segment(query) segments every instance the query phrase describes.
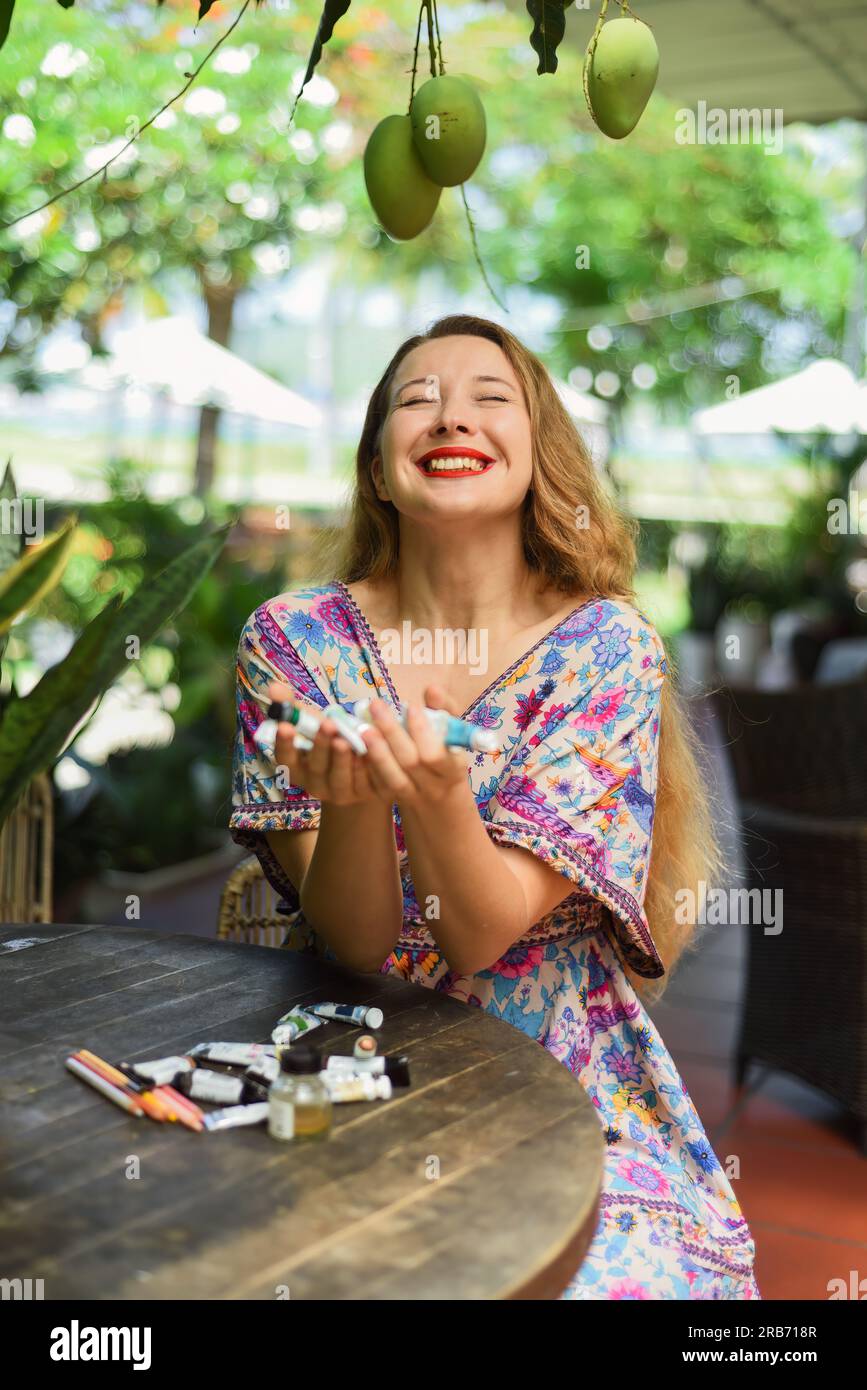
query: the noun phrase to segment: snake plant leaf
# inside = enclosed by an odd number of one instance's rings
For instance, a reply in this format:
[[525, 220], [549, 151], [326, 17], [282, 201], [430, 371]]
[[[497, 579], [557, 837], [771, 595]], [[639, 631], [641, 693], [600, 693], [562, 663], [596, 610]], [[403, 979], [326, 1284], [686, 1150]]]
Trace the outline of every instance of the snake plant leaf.
[[[21, 528], [11, 525], [8, 520], [17, 503], [17, 490], [10, 457], [0, 487], [0, 576], [15, 563], [24, 545], [24, 539]], [[0, 661], [8, 642], [8, 635], [2, 635], [0, 639]]]
[[76, 517], [68, 518], [60, 530], [37, 547], [27, 547], [14, 564], [0, 576], [0, 635], [6, 633], [17, 616], [26, 609], [32, 607], [58, 583], [65, 568], [74, 536]]
[[0, 826], [12, 809], [32, 777], [46, 768], [61, 751], [69, 735], [103, 689], [101, 681], [93, 679], [102, 654], [103, 660], [111, 632], [122, 606], [122, 598], [115, 596], [87, 627], [64, 659], [44, 675], [28, 696], [14, 699], [6, 706], [0, 730]]
[[0, 0], [0, 47], [1, 49], [7, 37], [10, 27], [15, 0]]
[[81, 719], [127, 666], [127, 638], [137, 636], [141, 647], [156, 635], [186, 603], [200, 580], [210, 569], [224, 545], [230, 523], [202, 539], [174, 559], [152, 579], [145, 579], [125, 603], [113, 598], [82, 633], [65, 658], [46, 673], [26, 697], [8, 703], [0, 729], [0, 826], [4, 822], [32, 777], [50, 766], [61, 752]]
[[325, 0], [316, 35], [312, 46], [308, 64], [302, 84], [295, 98], [292, 109], [293, 113], [307, 84], [310, 80], [321, 57], [324, 45], [331, 39], [337, 21], [349, 10], [351, 0]]
[[537, 75], [557, 72], [558, 62], [556, 50], [564, 36], [566, 0], [526, 0], [526, 7], [533, 22], [530, 42], [539, 59]]
[[17, 560], [24, 545], [24, 539], [20, 529], [8, 524], [7, 519], [14, 511], [17, 503], [17, 490], [10, 457], [0, 487], [0, 576]]

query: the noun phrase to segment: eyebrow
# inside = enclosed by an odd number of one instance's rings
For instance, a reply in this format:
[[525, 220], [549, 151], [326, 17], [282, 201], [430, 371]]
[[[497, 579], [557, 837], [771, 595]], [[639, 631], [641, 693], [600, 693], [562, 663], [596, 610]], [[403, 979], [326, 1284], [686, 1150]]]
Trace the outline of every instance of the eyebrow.
[[[504, 379], [496, 376], [484, 375], [477, 375], [472, 379], [477, 382], [498, 382], [510, 389], [514, 389], [512, 384]], [[418, 384], [426, 384], [429, 378], [427, 376], [410, 380], [401, 384], [395, 388], [395, 395], [399, 395], [403, 390], [410, 386]]]

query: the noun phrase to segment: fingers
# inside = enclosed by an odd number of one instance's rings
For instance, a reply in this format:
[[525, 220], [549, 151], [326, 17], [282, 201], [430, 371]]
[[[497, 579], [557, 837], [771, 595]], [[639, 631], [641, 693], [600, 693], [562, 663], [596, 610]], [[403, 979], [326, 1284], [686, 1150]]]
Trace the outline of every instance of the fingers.
[[424, 692], [425, 704], [430, 709], [442, 709], [459, 718], [462, 712], [458, 707], [456, 699], [441, 686], [436, 684], [431, 684], [426, 687]]
[[371, 783], [379, 796], [386, 795], [391, 802], [410, 792], [412, 785], [407, 775], [397, 762], [384, 738], [375, 729], [365, 732], [365, 741], [368, 747], [367, 762], [367, 772]]
[[312, 749], [299, 749], [293, 744], [298, 730], [289, 723], [278, 724], [275, 746], [275, 759], [282, 786], [301, 786], [310, 797], [337, 805], [345, 806], [369, 799], [374, 793], [364, 774], [363, 760], [353, 750], [345, 738], [341, 737], [339, 727], [331, 718], [325, 717], [315, 734], [311, 736]]
[[331, 759], [328, 775], [330, 799], [338, 804], [347, 804], [356, 798], [353, 763], [357, 761], [357, 756], [344, 739], [337, 737], [332, 742], [330, 751]]
[[269, 683], [267, 690], [268, 697], [271, 702], [278, 701], [287, 701], [294, 705], [297, 701], [292, 687], [285, 683], [277, 681]]
[[436, 765], [446, 753], [445, 746], [441, 737], [434, 729], [420, 707], [409, 705], [407, 709], [407, 731], [415, 744], [421, 763], [425, 765]]
[[283, 770], [284, 780], [287, 784], [300, 785], [309, 790], [311, 784], [327, 776], [330, 765], [330, 749], [335, 731], [332, 721], [325, 719], [311, 741], [313, 745], [312, 750], [296, 747], [297, 727], [287, 722], [277, 724], [274, 751], [275, 762], [278, 768]]
[[371, 702], [372, 727], [365, 730], [365, 741], [368, 746], [369, 775], [378, 795], [387, 796], [390, 800], [408, 803], [433, 792], [440, 782], [453, 781], [457, 775], [465, 776], [465, 768], [455, 766], [456, 761], [448, 752], [439, 733], [433, 728], [420, 706], [407, 707], [407, 729], [403, 728], [393, 715], [381, 706], [381, 702]]
[[382, 700], [375, 699], [371, 701], [370, 710], [374, 729], [381, 737], [398, 765], [406, 770], [414, 766], [419, 762], [418, 751], [413, 738], [410, 734], [387, 708]]
[[336, 729], [331, 719], [324, 719], [312, 740], [314, 747], [307, 753], [309, 771], [318, 778], [327, 776], [331, 758], [331, 746]]
[[364, 731], [363, 737], [368, 749], [366, 760], [368, 777], [377, 794], [393, 801], [412, 794], [413, 784], [405, 769], [404, 758], [407, 766], [415, 766], [418, 762], [418, 754], [413, 741], [406, 731], [399, 727], [393, 718], [380, 709], [373, 709], [382, 703], [374, 700], [371, 705], [371, 717], [374, 723]]

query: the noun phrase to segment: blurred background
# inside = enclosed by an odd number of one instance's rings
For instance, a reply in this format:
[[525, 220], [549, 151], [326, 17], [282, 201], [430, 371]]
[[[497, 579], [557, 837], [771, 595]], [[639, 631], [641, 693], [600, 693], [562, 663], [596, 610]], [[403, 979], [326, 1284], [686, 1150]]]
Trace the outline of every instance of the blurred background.
[[[765, 1297], [825, 1297], [830, 1271], [867, 1270], [865, 971], [867, 951], [867, 409], [864, 276], [867, 233], [867, 11], [855, 0], [805, 14], [772, 4], [647, 1], [637, 11], [653, 25], [663, 60], [657, 90], [633, 135], [614, 143], [595, 130], [581, 95], [581, 61], [596, 18], [586, 5], [569, 8], [557, 74], [538, 77], [524, 7], [487, 0], [442, 8], [446, 68], [472, 76], [488, 112], [488, 149], [466, 192], [493, 298], [476, 263], [458, 190], [447, 190], [431, 228], [402, 245], [379, 232], [364, 191], [360, 156], [373, 125], [406, 102], [417, 9], [403, 0], [353, 6], [342, 19], [290, 123], [319, 11], [288, 0], [252, 7], [186, 92], [141, 129], [181, 88], [238, 11], [216, 3], [198, 24], [193, 0], [94, 0], [74, 7], [19, 5], [0, 65], [0, 464], [11, 459], [20, 495], [44, 506], [46, 532], [75, 512], [79, 523], [62, 581], [10, 631], [0, 696], [26, 695], [114, 594], [128, 594], [211, 525], [238, 516], [223, 552], [178, 618], [147, 645], [79, 726], [52, 772], [54, 920], [131, 923], [163, 930], [214, 934], [221, 888], [241, 852], [228, 841], [235, 646], [244, 619], [263, 600], [307, 579], [316, 536], [341, 525], [367, 396], [398, 343], [444, 312], [474, 312], [506, 324], [545, 360], [605, 479], [642, 526], [639, 599], [670, 647], [704, 747], [733, 884], [786, 889], [787, 929], [777, 938], [733, 925], [706, 933], [654, 1014], [719, 1154], [739, 1157]], [[730, 119], [736, 107], [764, 115], [748, 139]], [[122, 151], [102, 176], [32, 212]], [[702, 121], [702, 105], [729, 118], [718, 140]], [[826, 980], [815, 956], [833, 953]], [[781, 734], [750, 740], [767, 723]]]

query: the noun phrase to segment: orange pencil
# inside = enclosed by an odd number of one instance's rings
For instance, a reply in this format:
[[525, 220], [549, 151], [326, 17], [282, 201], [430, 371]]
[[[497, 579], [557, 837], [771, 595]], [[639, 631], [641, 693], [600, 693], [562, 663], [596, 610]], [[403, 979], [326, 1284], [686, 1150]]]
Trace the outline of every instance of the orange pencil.
[[126, 1093], [133, 1096], [148, 1116], [158, 1121], [164, 1121], [175, 1118], [169, 1107], [150, 1091], [140, 1091], [130, 1083], [130, 1078], [94, 1054], [84, 1049], [80, 1049], [76, 1056], [107, 1080], [124, 1089]]
[[166, 1100], [169, 1105], [173, 1107], [180, 1121], [196, 1131], [201, 1131], [204, 1127], [204, 1114], [201, 1109], [172, 1087], [167, 1084], [158, 1088], [155, 1093]]

